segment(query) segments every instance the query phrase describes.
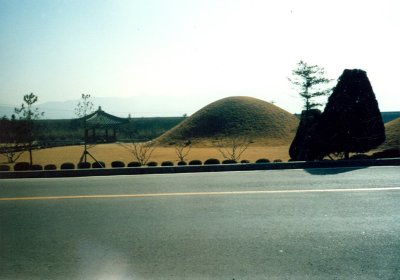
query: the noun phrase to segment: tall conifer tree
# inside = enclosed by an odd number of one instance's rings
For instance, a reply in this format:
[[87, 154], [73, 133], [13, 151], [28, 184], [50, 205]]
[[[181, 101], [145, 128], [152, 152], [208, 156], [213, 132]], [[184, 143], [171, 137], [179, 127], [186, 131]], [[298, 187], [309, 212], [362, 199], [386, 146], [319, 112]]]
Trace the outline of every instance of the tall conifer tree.
[[315, 98], [328, 95], [331, 90], [328, 85], [331, 80], [325, 77], [325, 69], [316, 65], [310, 65], [305, 62], [301, 60], [298, 64], [296, 69], [292, 70], [292, 77], [288, 79], [298, 91], [298, 93], [304, 102], [304, 110], [308, 112], [310, 109], [315, 109], [323, 104], [316, 102]]
[[370, 82], [365, 71], [358, 69], [348, 70], [347, 68], [340, 77], [337, 84], [328, 100], [328, 101], [317, 128], [315, 139], [317, 139], [315, 147], [320, 155], [320, 158], [335, 153], [342, 153], [345, 158], [349, 158], [349, 153], [361, 153], [366, 152], [379, 146], [385, 139], [385, 130], [377, 101]]

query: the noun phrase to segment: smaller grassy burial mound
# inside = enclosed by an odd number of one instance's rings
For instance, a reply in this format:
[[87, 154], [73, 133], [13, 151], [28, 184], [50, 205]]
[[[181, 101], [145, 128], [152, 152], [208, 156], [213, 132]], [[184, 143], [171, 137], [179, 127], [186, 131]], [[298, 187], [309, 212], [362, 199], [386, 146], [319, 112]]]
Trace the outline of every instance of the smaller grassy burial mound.
[[395, 148], [400, 149], [400, 118], [397, 118], [385, 124], [385, 132], [386, 138], [385, 142], [378, 148], [384, 149], [388, 149]]
[[222, 99], [212, 103], [198, 111], [194, 114], [158, 138], [156, 141], [162, 145], [173, 145], [178, 142], [190, 140], [193, 144], [200, 143], [204, 144], [219, 138], [245, 137], [257, 143], [263, 144], [267, 143], [270, 144], [285, 145], [290, 144], [296, 131], [299, 121], [295, 116], [284, 110], [270, 103], [251, 97], [236, 96]]

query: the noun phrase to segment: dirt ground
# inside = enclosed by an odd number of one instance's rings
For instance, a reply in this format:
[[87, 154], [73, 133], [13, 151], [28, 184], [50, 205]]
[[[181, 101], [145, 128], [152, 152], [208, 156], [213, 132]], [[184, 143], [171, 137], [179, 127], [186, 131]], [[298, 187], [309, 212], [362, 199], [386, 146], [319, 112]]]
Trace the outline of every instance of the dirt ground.
[[[68, 146], [66, 147], [61, 147], [38, 150], [33, 151], [33, 163], [42, 165], [55, 164], [59, 168], [61, 164], [67, 162], [78, 163], [83, 151], [83, 146]], [[97, 160], [105, 162], [106, 166], [110, 167], [112, 161], [122, 161], [126, 164], [136, 160], [130, 151], [118, 144], [101, 144], [90, 148], [89, 151]], [[262, 158], [266, 158], [272, 161], [278, 159], [284, 161], [288, 161], [289, 157], [288, 152], [289, 146], [252, 146], [250, 145], [240, 158], [240, 160], [248, 160], [252, 162]], [[187, 162], [193, 160], [200, 160], [203, 162], [210, 158], [216, 158], [222, 161], [224, 159], [220, 152], [215, 148], [211, 147], [192, 147], [186, 159]], [[150, 161], [156, 161], [159, 165], [164, 161], [171, 161], [175, 164], [179, 161], [174, 147], [157, 147], [152, 154]], [[26, 151], [18, 160], [18, 162], [29, 161], [29, 156]], [[2, 164], [6, 163], [6, 158], [1, 156], [0, 163]], [[87, 160], [93, 162], [92, 160]]]

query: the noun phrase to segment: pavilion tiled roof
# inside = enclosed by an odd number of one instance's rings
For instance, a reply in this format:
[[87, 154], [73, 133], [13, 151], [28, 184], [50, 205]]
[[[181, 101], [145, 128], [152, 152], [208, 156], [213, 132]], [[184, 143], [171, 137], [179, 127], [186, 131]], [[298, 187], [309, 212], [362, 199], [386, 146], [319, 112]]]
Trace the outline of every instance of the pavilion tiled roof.
[[99, 109], [93, 113], [89, 115], [86, 116], [86, 123], [88, 126], [97, 127], [112, 127], [129, 122], [127, 118], [120, 118], [112, 115], [105, 112], [99, 106]]

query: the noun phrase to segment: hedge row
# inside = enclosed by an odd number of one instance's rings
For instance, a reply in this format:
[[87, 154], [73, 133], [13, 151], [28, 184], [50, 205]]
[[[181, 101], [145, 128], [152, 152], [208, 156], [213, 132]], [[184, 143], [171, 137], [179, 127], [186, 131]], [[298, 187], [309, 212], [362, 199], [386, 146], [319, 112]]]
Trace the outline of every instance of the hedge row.
[[[61, 170], [83, 169], [98, 168], [105, 168], [106, 164], [101, 161], [92, 163], [84, 162], [76, 164], [69, 162], [62, 163], [60, 167]], [[27, 162], [18, 162], [13, 167], [14, 171], [42, 170], [56, 170], [57, 168], [55, 164], [48, 164], [44, 166], [37, 164], [31, 165]], [[231, 160], [223, 160], [222, 163], [219, 159], [211, 158], [203, 162], [200, 160], [192, 160], [188, 162], [181, 161], [176, 164], [177, 166], [194, 165], [207, 165], [228, 164], [237, 164], [238, 162]], [[143, 166], [138, 162], [130, 162], [126, 165], [121, 161], [114, 161], [110, 164], [112, 168], [137, 167]], [[9, 171], [11, 170], [10, 166], [6, 165], [0, 165], [0, 171]], [[165, 161], [161, 163], [161, 166], [174, 166], [174, 163], [171, 161]], [[159, 166], [157, 162], [152, 161], [148, 162], [146, 166], [151, 167]], [[269, 160], [264, 158], [256, 161], [255, 163], [269, 163]], [[239, 163], [251, 163], [247, 160], [243, 160]], [[274, 160], [274, 162], [283, 162], [280, 160]]]
[[[352, 159], [365, 159], [388, 158], [395, 158], [400, 157], [400, 149], [389, 149], [379, 152], [375, 153], [371, 155], [359, 154], [352, 156]], [[13, 166], [14, 171], [42, 170], [55, 170], [57, 169], [56, 165], [52, 164], [48, 164], [44, 166], [37, 164], [31, 165], [27, 162], [18, 162]], [[76, 165], [70, 162], [63, 163], [60, 167], [61, 170], [76, 169], [101, 168], [106, 168], [105, 162], [99, 161], [92, 163], [84, 162]], [[188, 162], [182, 161], [178, 162], [176, 166], [193, 165], [206, 165], [221, 164], [220, 159], [210, 158], [203, 162], [199, 160], [192, 160]], [[126, 165], [121, 161], [114, 161], [110, 164], [112, 168], [137, 167], [143, 166], [138, 162], [130, 162]], [[9, 171], [11, 170], [10, 166], [6, 165], [0, 165], [0, 171]], [[174, 163], [171, 161], [165, 161], [161, 163], [161, 166], [174, 166]], [[254, 163], [268, 163], [271, 161], [265, 158], [261, 158]], [[237, 162], [233, 160], [223, 160], [222, 164], [236, 164]], [[157, 162], [152, 161], [146, 164], [150, 167], [155, 166], [159, 166]], [[283, 162], [279, 159], [277, 159], [272, 162], [276, 163]], [[251, 163], [247, 160], [243, 160], [239, 163]]]

